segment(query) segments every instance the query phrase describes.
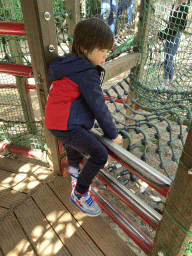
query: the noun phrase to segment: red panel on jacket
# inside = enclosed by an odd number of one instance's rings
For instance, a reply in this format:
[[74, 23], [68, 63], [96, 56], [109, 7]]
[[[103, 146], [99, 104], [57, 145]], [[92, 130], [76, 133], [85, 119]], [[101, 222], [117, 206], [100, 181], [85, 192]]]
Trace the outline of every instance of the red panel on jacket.
[[62, 78], [62, 79], [54, 81], [52, 84], [52, 88], [50, 90], [45, 111], [45, 124], [47, 128], [59, 130], [67, 130], [67, 125], [70, 111], [71, 103], [77, 99], [80, 95], [81, 93], [78, 87], [79, 86], [69, 79], [65, 77]]

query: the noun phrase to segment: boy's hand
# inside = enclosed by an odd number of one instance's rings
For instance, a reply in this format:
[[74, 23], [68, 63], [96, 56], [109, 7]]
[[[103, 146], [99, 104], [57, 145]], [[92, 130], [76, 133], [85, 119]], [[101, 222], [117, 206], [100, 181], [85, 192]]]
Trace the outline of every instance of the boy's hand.
[[122, 140], [122, 138], [119, 134], [117, 138], [112, 140], [114, 142], [117, 144], [121, 144]]

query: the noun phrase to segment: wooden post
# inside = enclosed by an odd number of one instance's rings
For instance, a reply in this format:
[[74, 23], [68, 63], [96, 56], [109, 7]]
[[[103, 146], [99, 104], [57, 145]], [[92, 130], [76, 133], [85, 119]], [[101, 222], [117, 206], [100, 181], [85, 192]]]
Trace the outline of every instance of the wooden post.
[[[68, 17], [68, 37], [71, 38], [69, 37], [73, 36], [74, 29], [76, 25], [80, 20], [80, 9], [79, 0], [66, 0], [66, 9], [68, 13], [70, 13]], [[73, 43], [69, 42], [70, 47], [71, 49], [72, 44]]]
[[[58, 56], [56, 34], [56, 29], [54, 21], [53, 0], [21, 0], [21, 3], [27, 37], [30, 52], [33, 71], [36, 83], [37, 93], [40, 107], [41, 115], [44, 122], [44, 116], [46, 101], [48, 94], [50, 83], [47, 78], [48, 66], [50, 60]], [[50, 164], [52, 169], [57, 173], [61, 174], [60, 167], [60, 159], [58, 145], [57, 141], [51, 134], [45, 126], [44, 129], [46, 139], [48, 154], [50, 158]]]
[[20, 95], [21, 102], [24, 116], [29, 133], [34, 134], [36, 134], [37, 130], [37, 128], [35, 122], [34, 112], [32, 106], [31, 97], [30, 97], [28, 89], [26, 89], [26, 79], [22, 77], [17, 76], [16, 79], [17, 88]]
[[[136, 75], [138, 81], [140, 80], [143, 72], [145, 61], [145, 57], [147, 53], [146, 50], [148, 38], [150, 21], [150, 15], [152, 6], [150, 5], [147, 6], [145, 13], [144, 14], [145, 1], [143, 0], [138, 0], [137, 5], [137, 10], [135, 19], [134, 40], [134, 44], [137, 44], [138, 42], [142, 42], [142, 44], [140, 43], [141, 52], [137, 61], [139, 64], [131, 69], [131, 73], [135, 71], [135, 77]], [[131, 110], [127, 109], [126, 111], [126, 115], [131, 116], [132, 116], [133, 119], [133, 110], [136, 110], [136, 104], [134, 103], [130, 105], [132, 110]], [[135, 91], [130, 91], [129, 95], [127, 99], [127, 104], [131, 104], [131, 99], [135, 99], [136, 97]], [[126, 150], [127, 149], [129, 144], [129, 140], [124, 138], [123, 142], [123, 146]], [[133, 120], [128, 120], [127, 119], [126, 124], [133, 124], [136, 122]], [[130, 80], [130, 84], [132, 87], [135, 83], [131, 78]], [[138, 47], [134, 47], [133, 51], [138, 51]], [[148, 0], [149, 4], [154, 0]], [[143, 23], [145, 24], [145, 28], [143, 28]], [[132, 136], [132, 140], [134, 140], [134, 136]], [[135, 116], [134, 116], [135, 119], [137, 117]], [[141, 35], [142, 32], [142, 37]]]
[[163, 214], [163, 217], [160, 226], [157, 231], [156, 236], [154, 241], [154, 245], [150, 254], [151, 256], [158, 255], [158, 252], [161, 251], [167, 256], [169, 255], [172, 256], [174, 255], [181, 256], [185, 255], [185, 252], [188, 246], [192, 241], [192, 152], [191, 148], [192, 142], [192, 127], [191, 127], [180, 159], [180, 163], [174, 180], [171, 189], [167, 202], [166, 206], [166, 210]]

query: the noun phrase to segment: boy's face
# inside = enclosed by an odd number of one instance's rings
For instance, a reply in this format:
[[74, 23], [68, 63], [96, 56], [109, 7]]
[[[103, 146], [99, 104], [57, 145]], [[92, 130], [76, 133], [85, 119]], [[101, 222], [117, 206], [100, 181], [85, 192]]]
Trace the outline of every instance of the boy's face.
[[86, 50], [85, 49], [85, 53], [87, 57], [92, 64], [95, 65], [103, 65], [105, 62], [106, 57], [107, 59], [107, 54], [109, 51], [109, 49], [102, 49], [96, 48], [91, 52], [89, 52], [86, 54]]

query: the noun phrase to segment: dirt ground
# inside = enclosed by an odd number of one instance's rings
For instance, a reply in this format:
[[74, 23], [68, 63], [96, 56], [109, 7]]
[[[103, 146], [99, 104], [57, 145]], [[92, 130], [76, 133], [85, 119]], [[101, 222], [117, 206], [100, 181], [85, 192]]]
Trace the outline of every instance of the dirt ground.
[[[140, 180], [134, 181], [125, 181], [130, 179], [129, 174], [124, 176], [120, 177], [120, 182], [127, 182], [126, 187], [136, 194], [146, 202], [153, 208], [158, 208], [160, 212], [163, 208], [164, 197], [154, 190], [152, 189], [145, 183]], [[136, 214], [127, 206], [122, 202], [103, 185], [99, 180], [95, 179], [93, 184], [115, 205], [132, 221], [151, 239], [153, 240], [155, 235], [155, 230], [147, 224]], [[106, 213], [102, 212], [102, 216], [105, 220], [125, 241], [132, 249], [137, 255], [142, 256], [146, 255], [118, 226], [114, 223]], [[33, 104], [34, 111], [36, 120], [40, 120], [40, 112], [39, 112], [37, 96], [36, 97], [35, 91], [31, 91], [31, 97]], [[103, 89], [109, 87], [124, 78], [128, 76], [128, 71], [119, 76], [114, 78], [107, 82], [103, 85]], [[159, 167], [159, 158], [153, 154], [148, 157], [147, 163], [151, 166], [155, 168]], [[174, 177], [177, 169], [177, 163], [172, 161], [167, 165], [167, 171], [171, 177]], [[24, 157], [17, 155], [10, 156], [19, 159], [23, 161], [27, 161], [32, 162], [38, 164], [42, 163], [38, 161], [33, 159], [28, 159]], [[165, 148], [163, 154], [164, 158], [168, 160], [172, 158], [172, 153], [171, 149]], [[137, 147], [130, 151], [136, 156], [140, 158], [142, 154], [142, 147]], [[148, 148], [149, 151], [153, 151], [157, 146], [154, 141], [150, 141]], [[115, 178], [122, 170], [126, 169], [122, 167], [118, 167], [112, 174]], [[153, 136], [155, 131], [147, 128], [145, 131], [147, 137]], [[177, 146], [173, 149], [178, 153], [182, 151], [182, 144], [177, 142]], [[169, 141], [169, 133], [165, 133], [162, 139], [162, 143], [166, 143], [166, 141]], [[109, 159], [108, 167], [116, 165], [118, 163], [110, 157]], [[172, 133], [175, 138], [180, 132], [180, 128], [179, 126], [173, 129], [175, 130]], [[141, 140], [141, 135], [137, 135], [134, 139], [135, 143]], [[162, 122], [161, 124], [161, 128], [166, 130], [166, 123]], [[160, 170], [164, 175], [165, 171], [160, 169]], [[0, 153], [5, 154], [1, 151]], [[186, 127], [183, 128], [186, 129]]]

